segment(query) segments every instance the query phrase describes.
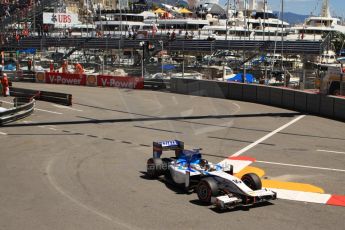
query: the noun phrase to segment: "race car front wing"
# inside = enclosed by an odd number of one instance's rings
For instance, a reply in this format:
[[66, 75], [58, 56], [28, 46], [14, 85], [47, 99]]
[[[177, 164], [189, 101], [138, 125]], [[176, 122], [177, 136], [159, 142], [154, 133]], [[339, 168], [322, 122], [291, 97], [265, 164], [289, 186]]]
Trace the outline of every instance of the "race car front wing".
[[266, 202], [271, 200], [275, 200], [277, 198], [277, 194], [274, 192], [269, 190], [263, 189], [259, 190], [257, 190], [252, 192], [246, 196], [242, 198], [237, 197], [232, 195], [233, 194], [228, 194], [216, 197], [213, 197], [212, 202], [215, 206], [223, 210], [224, 209], [229, 209], [233, 208], [237, 206], [247, 206], [259, 203]]

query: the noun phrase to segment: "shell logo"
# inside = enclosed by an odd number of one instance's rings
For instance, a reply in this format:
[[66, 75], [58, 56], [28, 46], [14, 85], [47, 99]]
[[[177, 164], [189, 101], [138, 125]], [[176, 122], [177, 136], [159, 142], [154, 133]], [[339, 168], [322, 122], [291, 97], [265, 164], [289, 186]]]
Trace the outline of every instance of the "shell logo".
[[87, 84], [90, 85], [96, 85], [96, 80], [97, 82], [96, 77], [95, 75], [90, 75], [88, 76], [87, 77]]
[[40, 72], [36, 73], [36, 80], [39, 82], [44, 82], [45, 78], [45, 73], [43, 72]]

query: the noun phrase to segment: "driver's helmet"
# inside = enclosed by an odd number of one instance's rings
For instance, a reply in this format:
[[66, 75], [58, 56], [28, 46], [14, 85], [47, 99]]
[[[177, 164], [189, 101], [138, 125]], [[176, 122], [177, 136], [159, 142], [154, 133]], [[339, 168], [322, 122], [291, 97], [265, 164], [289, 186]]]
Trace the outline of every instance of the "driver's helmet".
[[206, 168], [208, 165], [208, 161], [205, 159], [201, 159], [199, 163], [200, 167], [202, 168]]

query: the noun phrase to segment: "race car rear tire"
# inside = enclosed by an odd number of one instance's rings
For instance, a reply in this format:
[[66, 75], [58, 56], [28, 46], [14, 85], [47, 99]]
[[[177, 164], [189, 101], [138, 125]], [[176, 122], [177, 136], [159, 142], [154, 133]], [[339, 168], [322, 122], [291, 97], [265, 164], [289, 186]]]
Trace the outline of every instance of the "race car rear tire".
[[261, 180], [257, 174], [253, 173], [249, 173], [244, 175], [243, 175], [241, 179], [247, 186], [253, 190], [258, 190], [262, 189], [262, 184]]
[[206, 204], [210, 204], [212, 196], [217, 196], [219, 192], [218, 186], [216, 182], [212, 178], [208, 177], [201, 179], [196, 188], [196, 192], [199, 200], [204, 203]]
[[170, 158], [162, 158], [163, 164], [163, 171], [164, 177], [166, 181], [173, 182], [170, 172], [168, 167], [169, 167], [170, 162], [171, 162], [174, 160]]
[[156, 178], [164, 174], [166, 170], [167, 166], [167, 164], [160, 158], [149, 158], [147, 162], [147, 175], [151, 178]]

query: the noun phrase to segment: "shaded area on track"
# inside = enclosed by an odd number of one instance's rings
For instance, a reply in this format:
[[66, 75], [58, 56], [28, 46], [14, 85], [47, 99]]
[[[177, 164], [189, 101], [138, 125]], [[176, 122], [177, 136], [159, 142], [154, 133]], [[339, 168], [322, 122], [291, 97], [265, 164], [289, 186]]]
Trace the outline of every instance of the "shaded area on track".
[[[231, 209], [222, 210], [216, 207], [211, 207], [208, 209], [218, 214], [223, 214], [230, 213], [234, 212], [243, 211], [247, 212], [253, 209], [267, 206], [276, 205], [273, 203], [269, 202], [265, 202], [263, 203], [257, 203], [253, 205], [249, 206], [238, 206]], [[191, 204], [203, 207], [207, 207], [210, 205], [206, 205], [198, 200], [199, 199], [196, 199], [188, 201], [191, 203]]]
[[135, 125], [134, 127], [139, 128], [152, 130], [166, 132], [172, 133], [176, 133], [180, 134], [183, 132], [175, 131], [167, 130], [155, 128], [149, 127], [147, 127]]
[[[187, 122], [192, 124], [207, 125], [215, 127], [228, 128], [234, 129], [251, 131], [262, 132], [271, 132], [271, 130], [258, 129], [246, 128], [232, 126], [232, 127], [221, 125], [203, 123], [186, 121], [181, 121], [183, 122]], [[82, 103], [74, 103], [74, 104], [91, 108], [99, 109], [101, 110], [110, 111], [128, 114], [144, 116], [149, 117], [155, 117], [148, 115], [144, 114], [136, 113], [120, 110], [106, 108], [98, 106], [84, 104]], [[326, 136], [320, 136], [305, 134], [292, 133], [284, 132], [277, 132], [280, 134], [297, 136], [306, 137], [318, 138], [336, 140], [345, 140], [345, 138], [332, 137]], [[288, 114], [287, 118], [291, 114], [291, 117], [299, 115], [301, 115], [304, 113], [299, 113], [295, 112], [295, 113], [286, 113]], [[92, 118], [88, 118], [84, 117], [83, 118], [92, 120], [96, 120], [98, 119]], [[243, 115], [233, 115], [231, 116], [237, 117]], [[181, 118], [180, 120], [185, 120]], [[223, 117], [218, 117], [221, 118], [225, 118]], [[277, 116], [281, 116], [279, 115], [277, 114]], [[245, 117], [244, 114], [243, 117]], [[188, 118], [184, 119], [187, 120], [187, 119]]]
[[332, 137], [322, 136], [311, 135], [303, 134], [291, 133], [283, 132], [279, 132], [279, 134], [287, 135], [291, 135], [305, 137], [320, 138], [324, 139], [339, 140], [345, 140], [345, 138]]
[[107, 119], [99, 120], [91, 118], [91, 120], [75, 121], [60, 121], [44, 122], [40, 122], [20, 124], [11, 124], [5, 126], [7, 127], [19, 127], [23, 126], [25, 127], [30, 126], [53, 125], [64, 125], [83, 124], [87, 124], [110, 123], [134, 122], [139, 121], [154, 121], [177, 120], [187, 120], [210, 119], [233, 118], [268, 117], [293, 117], [298, 115], [302, 115], [302, 113], [295, 112], [291, 113], [262, 113], [254, 114], [224, 115], [219, 115], [197, 116], [184, 116], [162, 117], [158, 117], [136, 118], [114, 119]]

